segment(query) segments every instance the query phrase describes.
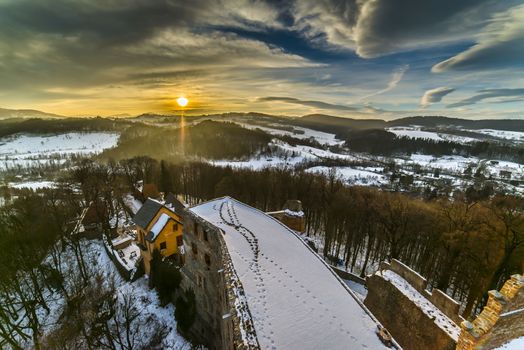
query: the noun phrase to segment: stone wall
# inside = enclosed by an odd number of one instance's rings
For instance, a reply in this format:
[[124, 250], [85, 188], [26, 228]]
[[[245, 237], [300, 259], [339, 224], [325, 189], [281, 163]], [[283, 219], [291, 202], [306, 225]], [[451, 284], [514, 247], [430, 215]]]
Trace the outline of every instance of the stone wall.
[[464, 320], [460, 315], [460, 304], [445, 293], [437, 288], [433, 288], [431, 292], [427, 290], [428, 284], [426, 279], [409, 267], [396, 259], [392, 259], [391, 263], [383, 262], [379, 265], [381, 270], [390, 270], [396, 273], [405, 279], [413, 287], [448, 317], [456, 323], [459, 324]]
[[[453, 349], [455, 345], [455, 340], [435, 323], [433, 318], [429, 316], [390, 282], [382, 277], [380, 272], [367, 277], [366, 282], [368, 293], [364, 303], [376, 317], [388, 330], [403, 348], [407, 350], [414, 349]], [[449, 318], [457, 324], [463, 320], [459, 314], [459, 304], [443, 292], [435, 288], [431, 292], [427, 290], [428, 284], [425, 278], [398, 260], [393, 259], [391, 263], [383, 262], [379, 266], [380, 271], [390, 270], [399, 275], [424, 297]]]
[[[183, 277], [182, 289], [192, 289], [195, 294], [197, 306], [197, 314], [195, 322], [190, 331], [192, 337], [211, 350], [216, 349], [232, 350], [237, 349], [259, 349], [258, 344], [250, 316], [247, 306], [247, 302], [241, 300], [242, 286], [235, 271], [220, 229], [187, 211], [184, 216], [184, 226], [185, 262], [182, 271]], [[243, 307], [244, 314], [239, 315], [238, 307]], [[250, 341], [245, 341], [250, 336]]]
[[396, 341], [401, 345], [404, 350], [435, 349], [450, 350], [455, 347], [455, 342], [449, 337], [447, 333], [438, 327], [430, 317], [429, 317], [398, 289], [388, 281], [381, 277], [375, 274], [367, 277], [366, 284], [368, 288], [368, 293], [364, 303], [367, 308], [371, 311], [384, 327], [386, 327]]
[[521, 275], [513, 275], [504, 285], [500, 291], [493, 290], [488, 292], [488, 301], [483, 310], [475, 320], [471, 322], [465, 321], [461, 323], [461, 332], [456, 350], [491, 349], [497, 347], [514, 338], [524, 336], [524, 277]]

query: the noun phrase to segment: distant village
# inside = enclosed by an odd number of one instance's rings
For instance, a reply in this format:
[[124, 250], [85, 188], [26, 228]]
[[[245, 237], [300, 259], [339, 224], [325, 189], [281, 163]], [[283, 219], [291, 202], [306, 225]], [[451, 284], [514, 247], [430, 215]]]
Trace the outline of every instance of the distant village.
[[[190, 309], [182, 335], [210, 349], [362, 349], [452, 349], [463, 350], [499, 348], [512, 339], [524, 336], [524, 276], [514, 274], [499, 291], [490, 291], [488, 301], [482, 312], [472, 322], [464, 320], [460, 314], [461, 305], [441, 290], [429, 287], [425, 278], [398, 260], [383, 261], [375, 273], [362, 278], [325, 261], [317, 252], [319, 247], [305, 235], [304, 212], [300, 200], [288, 200], [281, 210], [266, 213], [227, 196], [206, 202], [189, 205], [172, 193], [161, 193], [155, 184], [140, 183], [133, 194], [127, 195], [123, 198], [132, 221], [123, 221], [115, 226], [113, 237], [104, 239], [105, 248], [121, 275], [131, 282], [145, 275], [152, 287], [158, 287], [161, 276], [158, 263], [167, 264], [179, 271], [181, 279], [174, 296]], [[93, 201], [82, 213], [74, 232], [87, 238], [98, 238], [106, 207]]]

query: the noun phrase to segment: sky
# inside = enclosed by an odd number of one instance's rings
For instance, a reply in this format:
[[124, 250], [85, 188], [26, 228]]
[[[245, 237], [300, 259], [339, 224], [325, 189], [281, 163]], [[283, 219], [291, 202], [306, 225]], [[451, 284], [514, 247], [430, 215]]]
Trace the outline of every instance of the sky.
[[135, 115], [147, 112], [168, 114], [181, 112], [175, 100], [184, 95], [190, 102], [183, 113], [198, 114], [251, 111], [292, 116], [319, 113], [346, 117], [388, 119], [416, 115], [440, 115], [469, 118], [524, 118], [524, 0], [346, 0], [275, 0], [269, 1], [237, 0], [0, 0], [0, 108], [21, 109], [30, 108], [69, 116], [106, 115]]

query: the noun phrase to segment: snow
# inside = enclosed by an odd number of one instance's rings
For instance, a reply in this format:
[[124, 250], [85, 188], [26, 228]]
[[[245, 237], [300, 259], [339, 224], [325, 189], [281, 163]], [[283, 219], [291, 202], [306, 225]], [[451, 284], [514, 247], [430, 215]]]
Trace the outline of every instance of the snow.
[[328, 175], [331, 171], [335, 171], [336, 176], [342, 179], [351, 184], [364, 185], [380, 185], [388, 182], [388, 181], [385, 175], [375, 173], [371, 171], [358, 169], [351, 167], [335, 167], [317, 166], [306, 169], [306, 172], [323, 174]]
[[62, 156], [66, 156], [74, 154], [81, 154], [83, 155], [99, 153], [105, 149], [116, 146], [119, 137], [119, 133], [99, 132], [91, 132], [87, 133], [73, 132], [50, 135], [24, 134], [17, 134], [7, 137], [0, 138], [0, 156], [4, 161], [0, 168], [8, 168], [19, 165], [24, 167], [46, 163], [52, 159], [57, 162], [63, 163], [65, 159], [57, 159]]
[[270, 146], [274, 146], [284, 154], [278, 155], [258, 155], [248, 160], [242, 161], [229, 160], [211, 161], [212, 164], [218, 166], [229, 166], [237, 168], [248, 168], [258, 170], [269, 167], [293, 167], [301, 163], [313, 160], [332, 159], [338, 159], [350, 161], [358, 159], [354, 156], [346, 154], [335, 153], [330, 151], [303, 145], [292, 146], [284, 142], [277, 140], [273, 140], [270, 144]]
[[521, 337], [514, 339], [498, 348], [494, 349], [495, 350], [520, 350], [524, 349], [524, 337]]
[[444, 139], [434, 132], [421, 131], [420, 129], [411, 127], [394, 127], [386, 129], [386, 130], [394, 134], [399, 137], [405, 137], [425, 139], [432, 140], [440, 141], [444, 141]]
[[52, 188], [56, 187], [56, 183], [52, 181], [28, 181], [26, 182], [15, 182], [17, 183], [12, 182], [8, 184], [8, 188], [9, 187], [16, 189], [30, 189], [35, 190], [45, 188]]
[[123, 197], [124, 202], [132, 212], [134, 214], [136, 214], [141, 207], [142, 207], [143, 203], [129, 194], [128, 194]]
[[523, 141], [524, 141], [524, 132], [510, 131], [503, 130], [485, 129], [478, 129], [474, 130], [469, 130], [469, 131], [483, 134], [491, 136], [508, 140]]
[[449, 335], [453, 339], [457, 342], [460, 332], [460, 327], [457, 325], [412, 286], [398, 274], [389, 270], [376, 272], [386, 280], [390, 282], [416, 305], [430, 318], [434, 319], [435, 324]]
[[221, 229], [236, 272], [242, 283], [260, 345], [264, 349], [276, 348], [289, 349], [341, 349], [356, 348], [381, 349], [385, 348], [375, 333], [377, 324], [357, 298], [317, 254], [316, 254], [292, 231], [273, 218], [260, 211], [228, 197], [224, 197], [189, 208], [191, 212]]
[[351, 280], [348, 280], [344, 279], [344, 281], [347, 285], [359, 298], [359, 299], [363, 301], [366, 298], [368, 291], [365, 285], [356, 282]]
[[467, 143], [479, 141], [477, 139], [469, 137], [462, 136], [439, 132], [425, 131], [421, 130], [421, 127], [411, 126], [403, 126], [397, 127], [387, 128], [386, 130], [394, 134], [399, 137], [405, 137], [423, 139], [438, 141], [449, 141], [461, 143]]
[[164, 213], [162, 213], [156, 222], [150, 230], [151, 233], [152, 231], [154, 235], [152, 239], [154, 241], [159, 234], [166, 225], [170, 218], [170, 216]]
[[470, 165], [476, 165], [480, 160], [475, 157], [452, 156], [436, 157], [429, 155], [413, 154], [410, 158], [411, 162], [425, 166], [453, 171], [458, 171], [462, 172], [464, 170]]

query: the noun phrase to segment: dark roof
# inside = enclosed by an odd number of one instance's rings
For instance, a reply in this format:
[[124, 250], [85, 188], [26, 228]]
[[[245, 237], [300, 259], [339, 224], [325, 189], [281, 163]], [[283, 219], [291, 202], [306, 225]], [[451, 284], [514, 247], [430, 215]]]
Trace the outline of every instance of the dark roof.
[[171, 205], [175, 213], [180, 216], [183, 215], [186, 205], [176, 197], [173, 193], [169, 192], [166, 197], [165, 201], [167, 206]]
[[146, 229], [160, 209], [162, 208], [162, 204], [157, 201], [148, 198], [132, 219], [135, 224], [144, 229]]

